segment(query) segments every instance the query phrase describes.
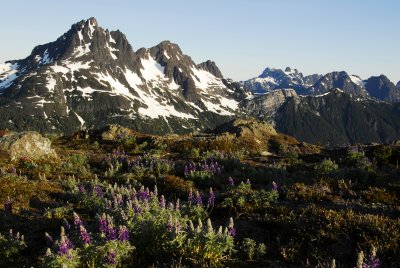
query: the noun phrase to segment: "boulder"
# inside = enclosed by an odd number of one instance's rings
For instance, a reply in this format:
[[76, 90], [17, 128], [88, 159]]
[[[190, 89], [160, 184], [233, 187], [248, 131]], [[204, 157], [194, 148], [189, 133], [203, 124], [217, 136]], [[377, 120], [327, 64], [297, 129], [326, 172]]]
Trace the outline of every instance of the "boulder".
[[132, 130], [121, 126], [116, 124], [107, 125], [107, 126], [101, 130], [101, 136], [102, 140], [106, 140], [111, 141], [130, 135], [133, 131]]
[[252, 137], [257, 139], [264, 140], [269, 137], [277, 134], [276, 130], [270, 124], [263, 122], [257, 120], [252, 118], [247, 119], [235, 119], [216, 128], [214, 131], [215, 134], [229, 133], [234, 134], [238, 137]]
[[10, 135], [6, 135], [0, 138], [0, 150], [6, 153], [12, 160], [21, 158], [26, 157], [30, 159], [53, 158], [57, 157], [55, 150], [51, 146], [51, 141], [38, 133], [33, 131], [31, 132], [11, 133]]

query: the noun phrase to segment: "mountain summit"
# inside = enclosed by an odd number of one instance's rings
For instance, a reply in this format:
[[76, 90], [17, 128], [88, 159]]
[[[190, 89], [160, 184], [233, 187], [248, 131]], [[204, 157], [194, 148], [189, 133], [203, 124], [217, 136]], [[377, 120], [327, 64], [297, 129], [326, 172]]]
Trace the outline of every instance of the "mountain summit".
[[124, 34], [119, 31], [109, 31], [99, 27], [96, 18], [91, 18], [72, 25], [70, 29], [55, 41], [35, 47], [26, 59], [9, 61], [0, 66], [0, 115], [3, 120], [0, 124], [0, 128], [23, 130], [32, 128], [44, 131], [71, 132], [81, 128], [98, 127], [111, 123], [119, 123], [148, 132], [185, 132], [206, 127], [214, 127], [216, 123], [221, 122], [234, 114], [238, 104], [236, 99], [238, 87], [224, 78], [215, 63], [211, 61], [195, 64], [189, 56], [183, 54], [178, 45], [165, 41], [151, 48], [144, 48], [134, 51]]

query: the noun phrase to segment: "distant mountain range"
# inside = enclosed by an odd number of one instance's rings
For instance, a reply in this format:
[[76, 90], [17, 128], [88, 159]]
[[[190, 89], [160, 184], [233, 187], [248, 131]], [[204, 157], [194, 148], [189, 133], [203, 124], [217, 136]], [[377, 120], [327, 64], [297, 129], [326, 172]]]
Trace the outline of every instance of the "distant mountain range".
[[382, 75], [375, 77], [371, 77], [365, 80], [356, 75], [350, 75], [344, 71], [338, 72], [333, 72], [323, 75], [316, 74], [305, 76], [296, 69], [292, 69], [288, 67], [284, 70], [267, 68], [257, 77], [241, 82], [244, 87], [253, 93], [257, 94], [269, 92], [278, 89], [294, 89], [298, 95], [319, 95], [327, 92], [334, 88], [338, 88], [349, 94], [364, 97], [371, 97], [383, 101], [396, 102], [400, 101], [400, 82], [395, 86], [386, 76]]
[[349, 75], [345, 72], [334, 72], [323, 75], [317, 74], [306, 76], [295, 69], [288, 68], [284, 70], [267, 68], [260, 76], [239, 83], [226, 79], [213, 61], [196, 64], [191, 58], [183, 53], [177, 44], [165, 41], [153, 47], [134, 50], [121, 31], [109, 31], [100, 27], [94, 18], [77, 22], [65, 33], [53, 42], [35, 47], [26, 59], [9, 61], [0, 66], [0, 129], [22, 130], [37, 130], [42, 132], [71, 133], [81, 129], [98, 128], [115, 123], [144, 132], [157, 134], [176, 133], [186, 133], [213, 128], [234, 118], [252, 116], [275, 125], [277, 130], [294, 136], [300, 140], [315, 143], [343, 144], [361, 142], [387, 142], [400, 138], [400, 82], [395, 85], [383, 75], [363, 80], [355, 75]]

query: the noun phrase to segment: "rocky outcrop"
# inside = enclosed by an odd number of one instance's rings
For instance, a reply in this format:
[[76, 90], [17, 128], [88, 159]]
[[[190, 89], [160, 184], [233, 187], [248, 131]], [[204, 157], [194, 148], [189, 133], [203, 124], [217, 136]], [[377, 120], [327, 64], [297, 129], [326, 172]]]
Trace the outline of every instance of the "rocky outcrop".
[[56, 152], [51, 146], [51, 142], [49, 139], [42, 136], [36, 132], [24, 132], [3, 136], [0, 140], [0, 149], [4, 152], [9, 155], [12, 160], [22, 158], [24, 157], [35, 160], [45, 158], [56, 158], [57, 156]]
[[113, 125], [109, 125], [100, 130], [100, 135], [103, 141], [104, 140], [111, 141], [116, 141], [114, 140], [125, 138], [133, 134], [133, 131], [132, 130], [121, 126], [116, 124], [111, 124]]
[[236, 135], [237, 138], [246, 137], [252, 137], [258, 139], [264, 139], [273, 135], [277, 134], [276, 130], [269, 124], [250, 118], [246, 119], [235, 119], [227, 123], [221, 125], [216, 128], [213, 132], [215, 134], [219, 134], [228, 133]]
[[210, 60], [206, 60], [208, 61], [201, 63], [196, 66], [200, 69], [201, 69], [205, 70], [214, 75], [214, 76], [222, 79], [223, 77], [223, 76], [220, 70], [217, 66], [215, 62]]

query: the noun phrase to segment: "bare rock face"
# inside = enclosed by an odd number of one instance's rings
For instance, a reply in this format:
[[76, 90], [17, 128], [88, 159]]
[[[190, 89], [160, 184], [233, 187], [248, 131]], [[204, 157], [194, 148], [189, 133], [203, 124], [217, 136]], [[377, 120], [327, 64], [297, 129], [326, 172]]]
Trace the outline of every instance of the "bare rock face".
[[26, 157], [30, 159], [54, 158], [58, 157], [55, 151], [51, 146], [51, 141], [43, 136], [36, 132], [23, 132], [4, 136], [0, 140], [0, 150], [6, 152], [12, 160], [21, 158]]

